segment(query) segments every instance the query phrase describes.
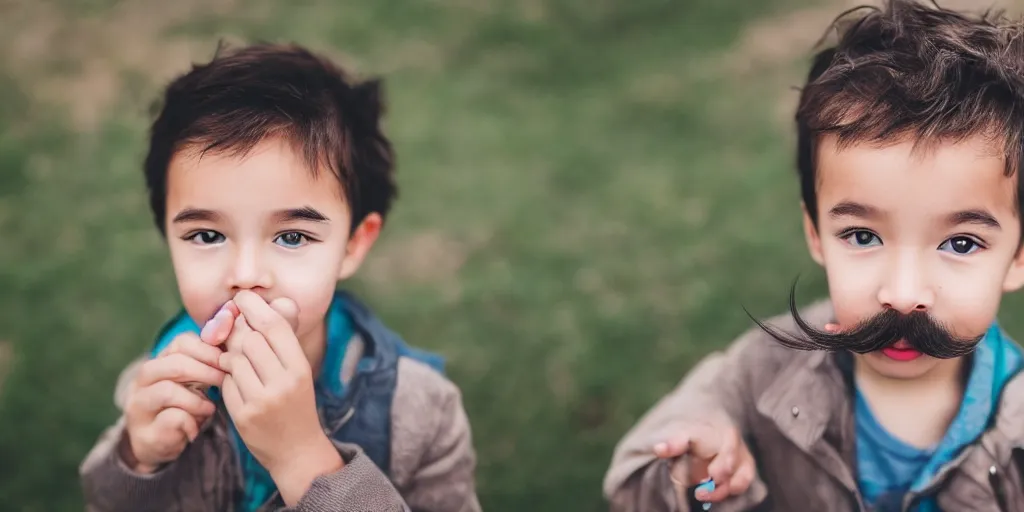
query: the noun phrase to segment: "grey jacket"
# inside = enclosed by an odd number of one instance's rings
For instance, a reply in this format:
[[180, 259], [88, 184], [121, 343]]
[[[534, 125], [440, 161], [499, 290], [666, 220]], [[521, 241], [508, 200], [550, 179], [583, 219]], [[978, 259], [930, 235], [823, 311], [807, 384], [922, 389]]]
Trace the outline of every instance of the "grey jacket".
[[[332, 511], [378, 511], [473, 512], [481, 510], [475, 492], [475, 459], [469, 423], [462, 405], [460, 392], [456, 386], [426, 364], [409, 357], [398, 357], [393, 399], [390, 409], [390, 453], [387, 474], [379, 469], [360, 447], [334, 440], [335, 446], [347, 464], [341, 470], [317, 478], [293, 510], [307, 512]], [[103, 433], [79, 469], [88, 510], [97, 512], [144, 511], [178, 512], [233, 511], [236, 494], [242, 491], [244, 485], [225, 412], [222, 408], [205, 424], [196, 440], [186, 448], [177, 460], [151, 475], [140, 474], [127, 467], [120, 457], [118, 448], [124, 436], [124, 416]], [[342, 364], [341, 377], [346, 384], [352, 380], [366, 345], [358, 333], [350, 343]], [[136, 372], [145, 358], [139, 358], [121, 373], [115, 392], [115, 402], [122, 410]], [[352, 420], [351, 410], [342, 418], [320, 418], [330, 438]], [[276, 494], [262, 510], [280, 510], [283, 506]]]
[[[798, 352], [783, 347], [754, 327], [723, 352], [714, 353], [698, 364], [674, 390], [660, 400], [619, 442], [604, 481], [604, 492], [614, 511], [672, 512], [693, 510], [692, 491], [672, 484], [669, 463], [656, 459], [651, 448], [669, 432], [686, 421], [706, 421], [733, 424], [743, 433], [757, 464], [758, 476], [746, 492], [711, 506], [714, 512], [730, 512], [755, 510], [847, 512], [866, 511], [856, 480], [855, 432], [852, 401], [848, 383], [833, 354], [822, 352]], [[1003, 387], [995, 417], [983, 435], [937, 472], [924, 492], [934, 494], [942, 511], [1024, 512], [1024, 375], [1018, 373]], [[833, 317], [830, 303], [821, 301], [801, 311], [803, 318], [820, 328]], [[769, 323], [791, 331], [796, 327], [789, 314], [772, 318]], [[910, 510], [919, 495], [907, 495], [901, 510]], [[686, 481], [680, 464], [674, 468], [678, 481]]]

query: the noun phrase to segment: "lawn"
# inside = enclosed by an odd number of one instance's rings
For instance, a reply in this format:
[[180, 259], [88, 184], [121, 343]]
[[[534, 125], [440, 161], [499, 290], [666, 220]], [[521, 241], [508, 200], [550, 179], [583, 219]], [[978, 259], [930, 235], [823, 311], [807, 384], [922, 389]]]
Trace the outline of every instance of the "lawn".
[[[794, 92], [811, 45], [845, 3], [835, 0], [689, 0], [357, 1], [181, 0], [0, 2], [0, 294], [0, 501], [8, 511], [82, 510], [76, 466], [115, 413], [111, 394], [118, 370], [147, 347], [160, 324], [179, 307], [168, 258], [148, 212], [141, 171], [151, 104], [167, 79], [212, 55], [219, 41], [295, 41], [329, 54], [362, 75], [383, 74], [389, 100], [388, 128], [398, 151], [400, 198], [381, 241], [357, 278], [343, 285], [361, 294], [389, 324], [413, 343], [448, 356], [450, 376], [463, 390], [479, 456], [478, 489], [486, 511], [602, 510], [600, 483], [615, 443], [641, 414], [701, 357], [751, 327], [742, 306], [761, 316], [783, 311], [792, 279], [800, 272], [804, 301], [825, 294], [824, 277], [807, 256], [801, 235], [790, 123]], [[1024, 319], [1003, 315], [1009, 332], [1024, 335]], [[1019, 296], [1004, 302], [1004, 312], [1024, 305]]]

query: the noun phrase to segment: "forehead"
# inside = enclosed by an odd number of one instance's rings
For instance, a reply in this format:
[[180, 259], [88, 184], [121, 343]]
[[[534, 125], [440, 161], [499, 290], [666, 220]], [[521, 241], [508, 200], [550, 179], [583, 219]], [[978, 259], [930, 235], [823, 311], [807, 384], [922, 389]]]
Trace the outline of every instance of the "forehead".
[[997, 214], [1017, 216], [1016, 175], [1006, 175], [1005, 160], [999, 145], [980, 137], [970, 138], [958, 143], [940, 143], [916, 147], [911, 140], [885, 145], [863, 143], [840, 147], [833, 135], [822, 137], [818, 152], [816, 184], [820, 213], [837, 201], [855, 200], [906, 213], [945, 214], [953, 210], [984, 208]]
[[305, 159], [292, 149], [292, 145], [280, 139], [268, 139], [258, 144], [242, 156], [225, 151], [201, 153], [196, 150], [185, 149], [175, 154], [168, 167], [168, 208], [182, 202], [193, 207], [206, 205], [235, 204], [269, 210], [279, 207], [289, 207], [297, 203], [306, 204], [346, 206], [340, 183], [330, 171], [310, 169]]

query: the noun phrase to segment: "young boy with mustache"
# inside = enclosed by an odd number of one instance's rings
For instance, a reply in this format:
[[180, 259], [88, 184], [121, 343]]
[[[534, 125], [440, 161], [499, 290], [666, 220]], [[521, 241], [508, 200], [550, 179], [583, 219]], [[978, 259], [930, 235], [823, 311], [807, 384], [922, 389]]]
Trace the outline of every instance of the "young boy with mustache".
[[[839, 43], [818, 53], [797, 107], [798, 167], [803, 203], [803, 223], [810, 254], [827, 272], [830, 300], [798, 310], [791, 295], [791, 314], [760, 323], [723, 352], [708, 357], [636, 424], [617, 447], [603, 486], [614, 510], [687, 511], [703, 500], [720, 512], [744, 510], [813, 511], [1024, 511], [1024, 386], [1022, 349], [1001, 331], [995, 319], [1002, 295], [1024, 285], [1021, 166], [1024, 156], [1024, 26], [998, 17], [977, 18], [906, 1], [891, 1], [840, 25]], [[694, 489], [709, 476], [715, 484], [712, 491]]]

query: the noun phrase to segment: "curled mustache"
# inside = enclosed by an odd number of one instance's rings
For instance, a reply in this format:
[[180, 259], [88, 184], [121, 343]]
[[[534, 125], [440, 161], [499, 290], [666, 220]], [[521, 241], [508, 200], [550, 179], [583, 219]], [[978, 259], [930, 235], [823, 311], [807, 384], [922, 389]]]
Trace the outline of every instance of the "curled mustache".
[[964, 356], [972, 353], [983, 336], [964, 338], [956, 336], [946, 327], [924, 312], [916, 311], [906, 315], [893, 309], [887, 309], [845, 331], [832, 333], [814, 328], [799, 315], [795, 297], [796, 285], [795, 280], [790, 295], [789, 304], [790, 312], [802, 335], [790, 333], [761, 321], [746, 312], [758, 326], [780, 344], [792, 349], [805, 350], [847, 351], [862, 354], [880, 350], [902, 339], [907, 341], [912, 348], [924, 354], [941, 359], [950, 359]]

